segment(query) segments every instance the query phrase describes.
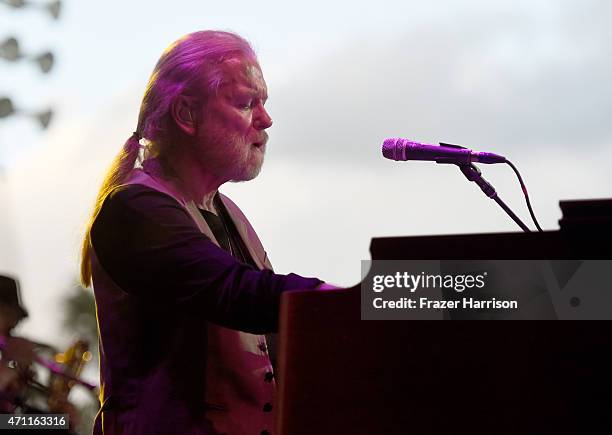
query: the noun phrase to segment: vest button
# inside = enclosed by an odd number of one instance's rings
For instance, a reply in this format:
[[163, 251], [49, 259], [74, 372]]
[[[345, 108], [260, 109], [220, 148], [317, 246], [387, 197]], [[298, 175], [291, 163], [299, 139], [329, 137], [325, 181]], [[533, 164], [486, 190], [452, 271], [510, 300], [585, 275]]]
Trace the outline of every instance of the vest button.
[[268, 373], [267, 371], [264, 377], [264, 381], [269, 383], [273, 381], [274, 376], [273, 372], [269, 371]]
[[266, 412], [271, 412], [272, 410], [272, 404], [269, 403], [265, 403], [263, 407], [263, 411]]

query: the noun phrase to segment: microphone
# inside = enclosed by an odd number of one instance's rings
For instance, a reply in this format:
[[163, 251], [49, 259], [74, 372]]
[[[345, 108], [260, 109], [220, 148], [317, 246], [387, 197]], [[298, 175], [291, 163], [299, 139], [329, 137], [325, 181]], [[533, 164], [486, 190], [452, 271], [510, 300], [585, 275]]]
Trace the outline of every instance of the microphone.
[[492, 153], [474, 151], [458, 145], [440, 143], [440, 145], [426, 144], [411, 141], [404, 138], [389, 138], [384, 140], [382, 148], [382, 153], [385, 158], [398, 161], [414, 160], [429, 161], [434, 161], [438, 163], [469, 164], [475, 162], [489, 164], [502, 163], [506, 163], [506, 157]]

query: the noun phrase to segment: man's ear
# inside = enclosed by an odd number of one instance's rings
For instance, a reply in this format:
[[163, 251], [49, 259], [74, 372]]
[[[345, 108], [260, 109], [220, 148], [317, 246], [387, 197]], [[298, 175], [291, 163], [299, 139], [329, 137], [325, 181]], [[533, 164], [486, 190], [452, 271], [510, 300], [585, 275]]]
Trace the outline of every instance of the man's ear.
[[171, 109], [171, 115], [176, 125], [181, 132], [189, 136], [194, 136], [197, 130], [197, 118], [195, 108], [195, 102], [193, 98], [182, 95], [179, 95], [172, 104]]

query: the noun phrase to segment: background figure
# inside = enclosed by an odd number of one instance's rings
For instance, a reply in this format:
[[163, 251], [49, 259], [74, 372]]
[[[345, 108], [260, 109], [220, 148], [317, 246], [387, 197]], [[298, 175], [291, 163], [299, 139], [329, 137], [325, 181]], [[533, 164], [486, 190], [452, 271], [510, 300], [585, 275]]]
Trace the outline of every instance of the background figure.
[[[38, 361], [42, 361], [40, 354], [46, 353], [52, 356], [59, 354], [52, 347], [13, 335], [13, 331], [19, 323], [28, 316], [27, 310], [22, 306], [18, 281], [10, 277], [0, 275], [0, 347], [1, 351], [0, 362], [0, 413], [57, 413], [68, 414], [71, 428], [76, 427], [79, 423], [79, 414], [76, 408], [68, 401], [67, 396], [69, 389], [61, 391], [59, 386], [46, 386], [38, 381], [33, 364]], [[56, 376], [49, 379], [56, 383], [62, 376]]]
[[21, 320], [29, 315], [21, 303], [17, 280], [10, 277], [0, 275], [0, 341], [2, 345], [2, 351], [0, 359], [0, 413], [12, 413], [16, 407], [16, 402], [21, 400], [27, 385], [27, 379], [31, 376], [30, 367], [33, 360], [33, 347], [27, 341], [11, 337], [11, 333]]

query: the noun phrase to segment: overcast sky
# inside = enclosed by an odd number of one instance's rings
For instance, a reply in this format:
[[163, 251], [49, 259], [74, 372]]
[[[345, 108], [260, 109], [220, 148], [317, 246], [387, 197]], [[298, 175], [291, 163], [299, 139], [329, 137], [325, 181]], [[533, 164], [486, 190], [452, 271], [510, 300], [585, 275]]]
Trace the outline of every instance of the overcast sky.
[[[505, 155], [519, 167], [528, 186], [536, 214], [545, 229], [558, 229], [559, 199], [612, 197], [611, 148], [612, 90], [611, 3], [606, 1], [473, 1], [321, 2], [206, 2], [182, 0], [162, 3], [105, 1], [67, 1], [60, 21], [52, 23], [42, 11], [13, 11], [0, 4], [0, 38], [17, 35], [25, 51], [35, 53], [52, 47], [58, 62], [50, 77], [42, 77], [31, 64], [0, 64], [1, 91], [26, 110], [52, 105], [57, 113], [51, 128], [43, 134], [27, 117], [0, 121], [0, 164], [5, 168], [0, 183], [0, 271], [20, 276], [24, 298], [31, 315], [21, 328], [26, 335], [62, 345], [72, 338], [60, 334], [60, 301], [76, 277], [81, 233], [105, 169], [135, 127], [140, 100], [149, 74], [166, 45], [185, 33], [208, 28], [234, 30], [250, 39], [258, 53], [269, 90], [269, 110], [274, 120], [264, 167], [258, 180], [222, 187], [243, 209], [259, 233], [277, 271], [301, 273], [344, 285], [358, 284], [361, 259], [369, 259], [369, 240], [376, 236], [516, 231], [516, 225], [455, 168], [424, 162], [391, 162], [380, 157], [382, 139], [396, 135], [430, 143], [445, 141]], [[500, 195], [533, 229], [516, 179], [508, 166], [481, 167]]]

